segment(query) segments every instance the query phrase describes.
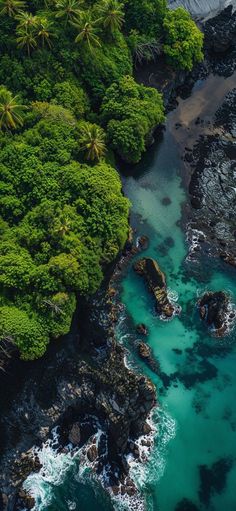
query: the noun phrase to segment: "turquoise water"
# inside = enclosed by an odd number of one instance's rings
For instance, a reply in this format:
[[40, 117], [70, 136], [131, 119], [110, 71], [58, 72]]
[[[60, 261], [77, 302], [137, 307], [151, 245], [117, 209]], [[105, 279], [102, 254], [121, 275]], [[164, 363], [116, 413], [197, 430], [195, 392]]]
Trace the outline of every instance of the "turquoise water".
[[[157, 511], [167, 511], [195, 509], [217, 511], [234, 511], [236, 507], [236, 402], [235, 398], [236, 380], [236, 369], [235, 330], [220, 340], [210, 336], [198, 318], [196, 303], [199, 294], [206, 290], [226, 290], [231, 293], [232, 300], [236, 301], [235, 271], [213, 259], [204, 257], [191, 263], [186, 257], [189, 248], [179, 222], [181, 218], [181, 206], [186, 199], [180, 178], [182, 163], [180, 159], [179, 139], [194, 139], [193, 126], [199, 111], [194, 99], [209, 88], [209, 81], [198, 84], [191, 99], [191, 122], [184, 125], [176, 136], [173, 122], [180, 118], [185, 119], [189, 109], [188, 100], [180, 102], [179, 111], [169, 115], [163, 141], [155, 147], [138, 168], [135, 176], [126, 177], [124, 182], [125, 192], [133, 203], [132, 222], [136, 229], [135, 235], [147, 234], [151, 243], [145, 254], [157, 259], [167, 278], [168, 287], [178, 296], [178, 302], [182, 308], [182, 315], [164, 323], [155, 315], [153, 302], [142, 279], [136, 275], [130, 266], [123, 277], [121, 298], [126, 307], [126, 311], [135, 324], [142, 322], [148, 326], [149, 332], [147, 342], [152, 349], [155, 358], [159, 363], [165, 378], [156, 375], [134, 356], [135, 363], [155, 381], [160, 404], [166, 415], [172, 419], [169, 424], [169, 443], [162, 450], [162, 431], [157, 437], [154, 451], [146, 471], [145, 482], [141, 487], [148, 492], [148, 508]], [[163, 205], [163, 200], [167, 196], [171, 201], [169, 205]], [[197, 507], [184, 507], [183, 499], [188, 499], [188, 504]], [[120, 329], [121, 339], [125, 332], [125, 324]], [[134, 328], [128, 344], [136, 337]], [[164, 428], [165, 441], [168, 431]], [[192, 114], [196, 106], [195, 118]]]
[[[124, 190], [132, 202], [131, 222], [135, 230], [135, 236], [146, 234], [150, 240], [150, 245], [145, 254], [157, 259], [167, 278], [168, 288], [183, 309], [181, 315], [168, 322], [161, 321], [155, 314], [153, 301], [142, 280], [132, 269], [132, 260], [123, 272], [120, 288], [120, 297], [125, 307], [125, 314], [121, 317], [117, 332], [120, 341], [129, 348], [128, 363], [149, 376], [157, 387], [159, 407], [154, 413], [153, 420], [157, 429], [154, 449], [148, 462], [133, 470], [133, 476], [146, 499], [148, 511], [236, 511], [236, 401], [235, 397], [236, 381], [236, 367], [235, 330], [221, 340], [211, 337], [200, 321], [196, 308], [197, 297], [205, 290], [226, 290], [231, 293], [232, 301], [236, 302], [235, 271], [217, 260], [205, 257], [189, 261], [187, 257], [189, 249], [185, 231], [181, 228], [182, 206], [187, 201], [181, 179], [184, 171], [181, 159], [181, 148], [194, 142], [200, 128], [195, 126], [195, 120], [199, 115], [208, 122], [226, 93], [235, 83], [235, 76], [226, 79], [210, 76], [206, 81], [197, 83], [190, 99], [179, 100], [179, 107], [168, 115], [165, 131], [162, 140], [152, 146], [141, 162], [130, 175], [123, 177]], [[83, 511], [110, 511], [111, 506], [105, 494], [98, 485], [90, 483], [89, 473], [79, 460], [81, 455], [71, 460], [70, 455], [54, 455], [49, 445], [41, 454], [45, 471], [27, 480], [27, 487], [36, 495], [36, 511], [64, 511], [72, 509]], [[158, 376], [138, 358], [135, 348], [135, 325], [141, 321], [148, 326], [149, 334], [145, 341], [149, 344], [160, 367]], [[182, 122], [181, 129], [175, 130], [175, 122]], [[168, 196], [170, 200], [167, 206], [163, 202]]]

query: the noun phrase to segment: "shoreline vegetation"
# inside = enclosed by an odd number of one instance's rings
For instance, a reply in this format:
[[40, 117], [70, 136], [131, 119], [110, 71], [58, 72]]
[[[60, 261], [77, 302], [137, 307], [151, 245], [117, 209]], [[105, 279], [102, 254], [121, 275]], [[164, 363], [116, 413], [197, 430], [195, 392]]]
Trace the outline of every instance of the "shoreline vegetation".
[[151, 0], [147, 1], [127, 0], [123, 4], [115, 0], [88, 1], [72, 0], [39, 1], [0, 0], [1, 30], [0, 91], [1, 241], [1, 266], [0, 270], [1, 290], [0, 323], [1, 355], [6, 358], [15, 346], [24, 360], [34, 359], [43, 355], [50, 340], [69, 332], [77, 298], [93, 294], [101, 284], [106, 266], [114, 260], [123, 247], [128, 236], [129, 201], [123, 196], [119, 177], [114, 166], [114, 153], [132, 165], [139, 161], [152, 136], [153, 130], [164, 121], [164, 109], [162, 95], [155, 89], [137, 84], [132, 76], [133, 62], [153, 60], [162, 52], [171, 66], [188, 70], [202, 58], [203, 36], [185, 9], [169, 10], [164, 0]]

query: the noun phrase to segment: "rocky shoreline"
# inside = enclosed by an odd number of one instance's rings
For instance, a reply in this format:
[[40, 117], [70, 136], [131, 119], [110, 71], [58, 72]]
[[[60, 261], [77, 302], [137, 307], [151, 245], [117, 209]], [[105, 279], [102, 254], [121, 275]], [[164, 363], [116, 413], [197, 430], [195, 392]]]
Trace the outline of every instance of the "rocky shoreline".
[[236, 266], [236, 232], [235, 228], [236, 186], [236, 137], [236, 89], [233, 89], [226, 97], [223, 104], [217, 112], [214, 124], [217, 135], [202, 137], [192, 150], [191, 155], [193, 171], [189, 187], [192, 209], [192, 214], [191, 227], [202, 232], [201, 246], [211, 245], [211, 250], [217, 254], [227, 263]]
[[[74, 350], [73, 357], [65, 360], [65, 354], [59, 352], [54, 363], [51, 359], [49, 367], [45, 366], [40, 382], [34, 381], [35, 385], [39, 385], [38, 392], [30, 392], [29, 387], [33, 382], [27, 383], [23, 394], [7, 416], [3, 419], [7, 424], [11, 448], [7, 445], [1, 461], [1, 478], [2, 500], [6, 510], [18, 510], [32, 507], [34, 501], [22, 491], [22, 484], [31, 471], [40, 470], [40, 464], [34, 459], [31, 449], [34, 445], [38, 446], [48, 438], [52, 429], [59, 425], [60, 449], [64, 449], [70, 442], [76, 449], [88, 444], [87, 458], [93, 465], [93, 470], [99, 476], [106, 465], [107, 486], [117, 495], [118, 491], [130, 495], [136, 492], [135, 486], [128, 476], [130, 471], [125, 456], [132, 452], [136, 438], [151, 432], [146, 420], [156, 401], [154, 385], [146, 378], [131, 371], [124, 365], [124, 349], [116, 343], [114, 337], [114, 322], [115, 306], [108, 292], [101, 293], [84, 306], [86, 338], [90, 338], [89, 345], [85, 339], [81, 341], [79, 353]], [[93, 444], [92, 439], [96, 433], [95, 415], [103, 432], [97, 445]], [[53, 397], [47, 387], [51, 382], [50, 375], [53, 379]], [[17, 438], [14, 444], [12, 440], [15, 428], [17, 428]], [[106, 443], [106, 452], [103, 451]]]

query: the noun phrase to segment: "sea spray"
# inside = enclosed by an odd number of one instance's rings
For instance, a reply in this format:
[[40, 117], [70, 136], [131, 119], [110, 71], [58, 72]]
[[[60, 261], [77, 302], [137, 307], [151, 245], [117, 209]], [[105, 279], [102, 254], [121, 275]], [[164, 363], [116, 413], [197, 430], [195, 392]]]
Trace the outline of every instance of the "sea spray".
[[[136, 494], [131, 496], [127, 495], [119, 495], [112, 498], [113, 504], [116, 511], [147, 511], [152, 511], [151, 493], [152, 485], [156, 483], [162, 476], [165, 470], [167, 449], [169, 441], [174, 438], [176, 431], [176, 423], [166, 411], [160, 408], [155, 408], [147, 421], [151, 429], [149, 434], [141, 436], [136, 442], [138, 446], [140, 454], [138, 460], [130, 453], [126, 458], [130, 468], [130, 476], [134, 481], [138, 490]], [[147, 446], [147, 440], [151, 443]]]
[[145, 446], [142, 445], [143, 436], [139, 438], [138, 443], [141, 450], [141, 458], [143, 453], [145, 460], [145, 464], [138, 463], [133, 460], [130, 462], [131, 470], [131, 474], [137, 486], [141, 490], [145, 490], [146, 486], [151, 486], [153, 482], [155, 482], [161, 478], [164, 472], [166, 460], [167, 448], [169, 441], [175, 437], [176, 431], [176, 423], [169, 413], [160, 407], [156, 407], [153, 411], [149, 420], [149, 424], [151, 427], [151, 431], [148, 437], [151, 441], [151, 449], [148, 450]]
[[38, 458], [42, 466], [39, 472], [30, 474], [24, 483], [23, 487], [28, 493], [34, 497], [35, 501], [34, 511], [41, 511], [45, 510], [52, 500], [53, 494], [53, 488], [62, 484], [68, 471], [73, 465], [75, 462], [75, 458], [79, 458], [79, 451], [73, 451], [72, 449], [68, 448], [66, 452], [58, 452], [58, 443], [59, 437], [57, 428], [52, 430], [52, 438], [43, 443], [41, 448], [35, 447], [34, 449], [34, 453]]
[[[107, 485], [106, 466], [101, 475], [97, 476], [93, 470], [94, 463], [90, 462], [87, 456], [87, 452], [91, 445], [91, 440], [87, 444], [79, 449], [73, 448], [72, 444], [68, 444], [62, 451], [59, 442], [58, 428], [52, 429], [52, 437], [42, 444], [42, 448], [34, 447], [34, 453], [39, 459], [42, 466], [39, 472], [30, 474], [24, 483], [23, 487], [35, 500], [35, 506], [32, 511], [47, 511], [50, 505], [58, 505], [58, 497], [60, 504], [60, 509], [64, 511], [78, 509], [78, 503], [80, 499], [79, 487], [85, 487], [90, 488], [93, 493], [97, 495], [97, 500], [101, 499], [101, 486], [104, 490]], [[101, 437], [104, 433], [100, 426], [98, 419], [94, 416], [90, 416], [97, 424], [97, 432], [92, 436], [92, 441], [98, 447]], [[71, 498], [60, 500], [60, 494], [62, 489], [69, 485], [71, 488]], [[104, 456], [108, 453], [105, 449]]]

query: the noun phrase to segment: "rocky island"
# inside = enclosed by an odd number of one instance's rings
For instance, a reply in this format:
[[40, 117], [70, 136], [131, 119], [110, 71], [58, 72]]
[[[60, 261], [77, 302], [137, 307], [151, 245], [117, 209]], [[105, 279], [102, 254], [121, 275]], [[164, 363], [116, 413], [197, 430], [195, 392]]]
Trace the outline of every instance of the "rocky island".
[[165, 276], [158, 266], [157, 262], [150, 258], [143, 258], [134, 263], [133, 268], [137, 274], [144, 277], [147, 283], [148, 287], [150, 291], [154, 296], [156, 303], [155, 302], [156, 311], [160, 314], [165, 318], [171, 318], [178, 310], [170, 301], [168, 298], [166, 281]]

